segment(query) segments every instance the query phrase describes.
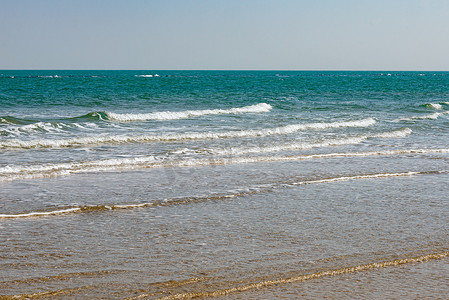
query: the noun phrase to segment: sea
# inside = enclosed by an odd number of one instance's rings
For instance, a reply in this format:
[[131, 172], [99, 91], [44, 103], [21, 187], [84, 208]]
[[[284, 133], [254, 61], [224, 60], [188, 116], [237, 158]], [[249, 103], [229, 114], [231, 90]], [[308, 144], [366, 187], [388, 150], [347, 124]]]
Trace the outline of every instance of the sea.
[[449, 290], [449, 72], [337, 71], [139, 71], [0, 70], [0, 299], [177, 299], [200, 298], [227, 299], [316, 299], [447, 298]]

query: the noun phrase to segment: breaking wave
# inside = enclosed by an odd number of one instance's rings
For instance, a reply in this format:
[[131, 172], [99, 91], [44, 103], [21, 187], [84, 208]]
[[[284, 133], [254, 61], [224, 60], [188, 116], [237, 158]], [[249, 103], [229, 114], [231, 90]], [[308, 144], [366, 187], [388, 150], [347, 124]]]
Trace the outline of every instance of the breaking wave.
[[393, 122], [408, 121], [420, 120], [424, 120], [428, 119], [433, 120], [437, 119], [441, 116], [444, 115], [449, 114], [449, 111], [444, 111], [446, 112], [438, 112], [430, 114], [419, 116], [414, 116], [405, 118], [401, 118], [393, 120]]
[[125, 135], [99, 136], [64, 139], [58, 139], [21, 140], [11, 140], [0, 142], [0, 148], [19, 149], [44, 148], [50, 148], [71, 147], [100, 144], [135, 143], [166, 142], [170, 142], [186, 140], [216, 139], [229, 138], [260, 137], [274, 135], [290, 134], [298, 131], [307, 130], [322, 130], [331, 128], [350, 127], [367, 127], [376, 123], [375, 119], [370, 118], [361, 120], [325, 123], [293, 124], [275, 128], [271, 128], [256, 130], [250, 130], [232, 131], [217, 133], [208, 132], [206, 133], [189, 133], [177, 134], [155, 135], [143, 135], [129, 136]]
[[[0, 130], [0, 135], [9, 136], [14, 136], [31, 135], [37, 133], [57, 133], [66, 132], [71, 129], [75, 128], [86, 129], [86, 127], [76, 123], [68, 124], [63, 123], [47, 122], [38, 122], [34, 123], [20, 126], [14, 125], [10, 125]], [[89, 126], [92, 127], [96, 125], [93, 123]], [[2, 143], [0, 141], [0, 148], [2, 147], [1, 145]]]
[[160, 77], [160, 75], [158, 74], [145, 74], [141, 75], [135, 75], [135, 77], [151, 78], [154, 77]]
[[313, 143], [292, 143], [280, 145], [273, 146], [259, 147], [233, 147], [226, 149], [221, 148], [213, 149], [208, 149], [208, 152], [221, 155], [240, 155], [256, 153], [261, 153], [285, 151], [300, 150], [337, 146], [344, 145], [357, 144], [361, 143], [366, 140], [372, 138], [402, 138], [407, 136], [411, 134], [412, 130], [408, 128], [405, 128], [395, 131], [375, 134], [358, 136], [347, 138], [326, 140], [321, 142]]
[[23, 125], [30, 124], [35, 122], [37, 121], [27, 119], [19, 118], [11, 116], [1, 116], [0, 119], [0, 124], [12, 124]]
[[443, 106], [448, 106], [449, 104], [449, 102], [441, 102], [439, 103], [427, 103], [422, 105], [423, 107], [433, 109], [439, 110], [443, 109]]
[[341, 157], [391, 156], [395, 155], [418, 154], [426, 154], [449, 153], [449, 149], [444, 148], [440, 149], [410, 149], [383, 151], [361, 152], [351, 152], [320, 154], [281, 156], [262, 156], [244, 157], [198, 158], [176, 159], [169, 159], [157, 158], [153, 156], [113, 159], [71, 163], [63, 163], [47, 164], [27, 166], [20, 165], [12, 166], [8, 166], [0, 168], [0, 182], [27, 179], [53, 177], [82, 173], [108, 171], [115, 171], [148, 168], [175, 167], [210, 166], [213, 165], [224, 165], [252, 163], [283, 161], [296, 161], [314, 159], [321, 159]]
[[185, 119], [207, 115], [232, 114], [255, 113], [271, 112], [272, 106], [265, 103], [260, 103], [254, 105], [237, 108], [225, 109], [192, 110], [176, 112], [170, 111], [155, 112], [138, 114], [131, 113], [127, 114], [122, 114], [110, 112], [92, 112], [80, 117], [85, 118], [91, 118], [96, 119], [122, 122], [143, 121], [154, 120], [158, 121], [171, 120]]
[[429, 103], [421, 105], [426, 108], [436, 109], [438, 110], [442, 109], [442, 105], [438, 103]]
[[[111, 121], [126, 122], [137, 121], [158, 120], [156, 121], [171, 120], [184, 119], [206, 115], [233, 114], [256, 113], [271, 112], [272, 106], [263, 102], [255, 105], [241, 107], [237, 108], [223, 109], [192, 110], [176, 112], [177, 111], [167, 111], [147, 113], [137, 114], [130, 113], [128, 114], [123, 114], [101, 111], [87, 113], [87, 114], [80, 116], [68, 118], [59, 118], [58, 121], [99, 121], [97, 120], [106, 121]], [[31, 125], [38, 123], [44, 123], [46, 121], [32, 120], [10, 116], [0, 116], [0, 124]]]

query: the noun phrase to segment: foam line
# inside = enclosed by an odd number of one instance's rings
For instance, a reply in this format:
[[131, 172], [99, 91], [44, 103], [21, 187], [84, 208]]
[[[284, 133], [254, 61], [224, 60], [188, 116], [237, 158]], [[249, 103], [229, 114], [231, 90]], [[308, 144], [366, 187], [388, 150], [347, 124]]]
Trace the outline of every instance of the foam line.
[[332, 178], [316, 180], [306, 181], [297, 182], [289, 184], [290, 185], [298, 185], [313, 184], [326, 183], [344, 181], [354, 180], [361, 179], [366, 179], [385, 178], [392, 177], [411, 176], [423, 174], [427, 174], [430, 172], [406, 172], [402, 173], [390, 173], [374, 174], [366, 175], [348, 176]]
[[68, 209], [60, 210], [44, 212], [34, 212], [18, 214], [0, 214], [0, 218], [21, 218], [32, 217], [45, 216], [61, 214], [72, 213], [81, 210], [80, 208], [70, 208]]
[[263, 147], [233, 147], [226, 149], [219, 148], [213, 149], [208, 149], [208, 151], [215, 154], [224, 155], [241, 155], [257, 153], [277, 152], [281, 151], [302, 150], [316, 148], [321, 148], [344, 145], [357, 144], [361, 143], [366, 140], [372, 138], [402, 138], [407, 136], [411, 134], [412, 130], [408, 128], [404, 128], [399, 130], [388, 132], [352, 137], [351, 138], [337, 139], [326, 140], [322, 142], [316, 143], [292, 143], [280, 145]]
[[431, 120], [435, 120], [439, 118], [440, 116], [444, 115], [449, 114], [449, 111], [444, 111], [446, 112], [438, 112], [430, 114], [419, 116], [414, 116], [406, 118], [401, 118], [393, 120], [393, 122], [408, 121], [420, 120], [424, 120], [428, 119]]
[[443, 148], [441, 149], [407, 149], [382, 151], [360, 152], [337, 153], [283, 156], [263, 156], [243, 157], [190, 159], [170, 160], [158, 159], [152, 156], [144, 157], [127, 158], [92, 161], [72, 163], [65, 163], [49, 164], [30, 166], [8, 166], [0, 168], [0, 182], [26, 179], [54, 177], [80, 173], [109, 171], [128, 170], [142, 168], [181, 167], [224, 165], [284, 161], [296, 161], [314, 159], [321, 159], [341, 157], [393, 156], [394, 155], [417, 154], [444, 154], [449, 153], [449, 149]]
[[162, 135], [141, 135], [129, 136], [123, 135], [86, 137], [66, 139], [47, 139], [31, 140], [27, 141], [14, 139], [8, 141], [0, 142], [0, 148], [9, 149], [55, 148], [70, 147], [104, 144], [135, 143], [168, 142], [172, 142], [188, 140], [198, 140], [215, 139], [232, 138], [259, 137], [288, 134], [304, 130], [323, 130], [331, 128], [350, 127], [369, 127], [377, 122], [372, 118], [360, 120], [341, 122], [298, 124], [293, 124], [279, 127], [256, 130], [249, 130], [233, 131], [214, 133], [213, 132], [199, 133], [170, 134]]
[[110, 112], [106, 112], [107, 117], [109, 120], [123, 122], [157, 120], [161, 121], [166, 120], [172, 120], [183, 119], [208, 115], [231, 114], [256, 113], [268, 112], [271, 111], [272, 107], [271, 105], [264, 103], [260, 103], [254, 105], [237, 108], [226, 109], [198, 110], [192, 110], [177, 112], [173, 112], [169, 111], [139, 114], [121, 114]]

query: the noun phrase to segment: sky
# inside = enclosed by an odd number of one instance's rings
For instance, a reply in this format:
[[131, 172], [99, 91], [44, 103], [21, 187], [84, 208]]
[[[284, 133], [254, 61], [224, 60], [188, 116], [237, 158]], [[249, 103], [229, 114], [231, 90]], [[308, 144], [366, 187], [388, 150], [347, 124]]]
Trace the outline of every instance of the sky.
[[0, 69], [69, 69], [178, 70], [416, 70], [449, 71], [449, 0], [96, 0], [0, 0]]

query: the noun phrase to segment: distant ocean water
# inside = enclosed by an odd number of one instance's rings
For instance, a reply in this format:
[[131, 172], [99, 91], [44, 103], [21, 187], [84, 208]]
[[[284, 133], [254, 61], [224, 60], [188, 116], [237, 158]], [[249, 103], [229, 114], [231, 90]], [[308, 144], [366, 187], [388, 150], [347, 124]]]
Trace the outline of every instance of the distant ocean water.
[[[7, 71], [0, 71], [0, 295], [35, 297], [147, 298], [201, 296], [225, 296], [260, 299], [263, 295], [299, 297], [303, 282], [309, 292], [306, 296], [332, 295], [340, 277], [360, 270], [382, 279], [379, 269], [412, 266], [424, 261], [444, 275], [426, 281], [425, 296], [434, 297], [448, 292], [449, 220], [448, 190], [449, 166], [449, 72], [187, 71]], [[337, 278], [315, 284], [306, 281], [331, 275]], [[421, 273], [404, 270], [404, 274], [418, 281]], [[401, 276], [396, 276], [389, 288], [401, 286]], [[389, 290], [385, 283], [376, 283], [375, 287], [382, 291]], [[338, 297], [351, 297], [350, 292], [339, 291]], [[276, 291], [280, 284], [286, 290]]]

